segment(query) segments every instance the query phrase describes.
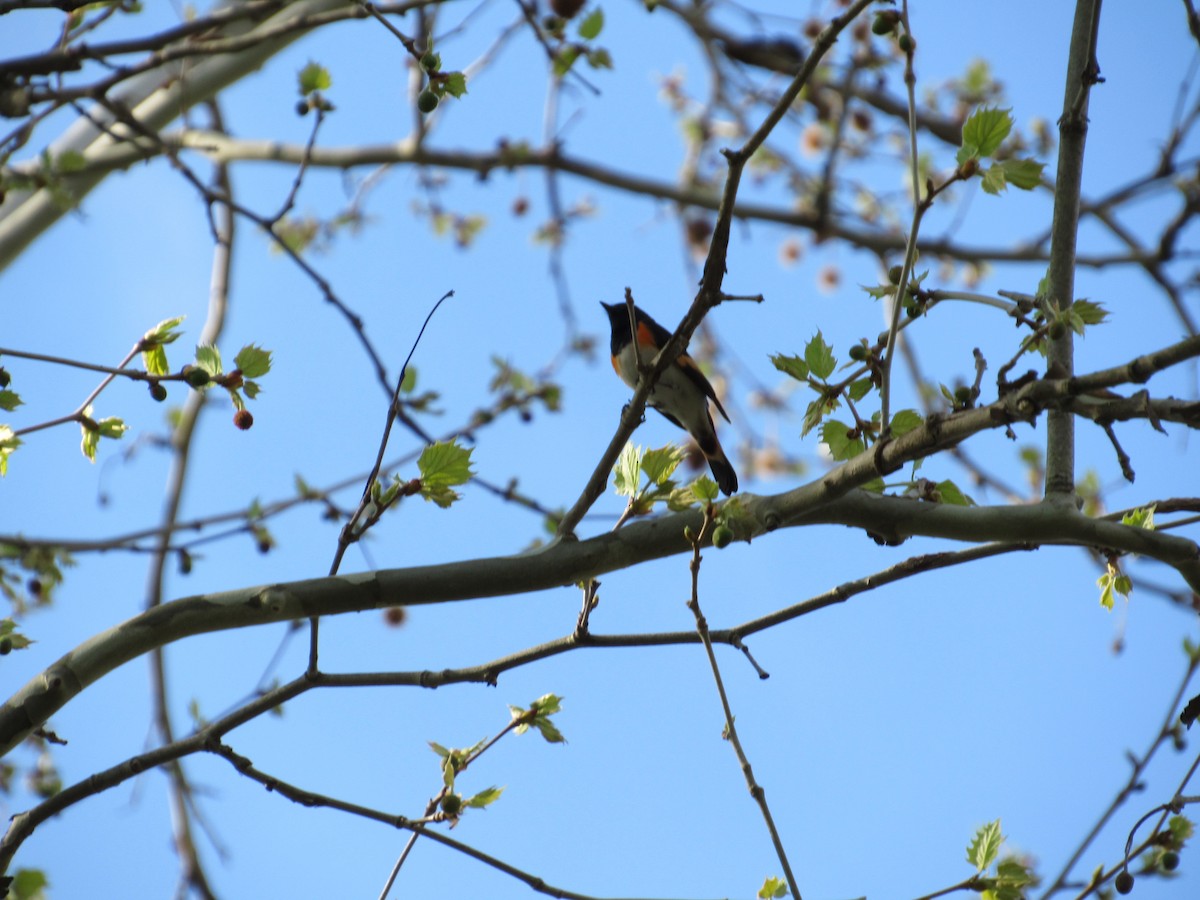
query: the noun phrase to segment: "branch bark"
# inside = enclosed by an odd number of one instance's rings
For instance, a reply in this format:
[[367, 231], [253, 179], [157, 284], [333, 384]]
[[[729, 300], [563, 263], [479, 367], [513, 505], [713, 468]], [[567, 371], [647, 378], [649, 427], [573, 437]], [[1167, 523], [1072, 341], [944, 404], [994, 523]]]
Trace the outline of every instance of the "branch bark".
[[[180, 599], [149, 610], [84, 642], [37, 676], [0, 707], [0, 756], [6, 753], [93, 682], [124, 663], [171, 642], [201, 633], [402, 605], [420, 605], [524, 593], [575, 584], [618, 569], [690, 551], [683, 529], [699, 530], [703, 515], [695, 510], [630, 524], [619, 531], [582, 541], [559, 541], [536, 553], [261, 586]], [[738, 536], [749, 540], [781, 528], [817, 524], [839, 524], [863, 529], [882, 542], [895, 543], [916, 535], [980, 542], [1002, 541], [1099, 547], [1153, 558], [1175, 568], [1192, 589], [1200, 594], [1200, 546], [1191, 540], [1084, 516], [1069, 505], [1049, 503], [1023, 507], [955, 507], [853, 490], [910, 461], [959, 444], [975, 433], [1034, 419], [1040, 411], [1068, 401], [1084, 385], [1109, 385], [1135, 376], [1144, 381], [1152, 372], [1200, 354], [1199, 336], [1126, 364], [1079, 379], [1034, 382], [991, 405], [931, 420], [891, 442], [864, 452], [804, 486], [774, 497], [742, 497]]]

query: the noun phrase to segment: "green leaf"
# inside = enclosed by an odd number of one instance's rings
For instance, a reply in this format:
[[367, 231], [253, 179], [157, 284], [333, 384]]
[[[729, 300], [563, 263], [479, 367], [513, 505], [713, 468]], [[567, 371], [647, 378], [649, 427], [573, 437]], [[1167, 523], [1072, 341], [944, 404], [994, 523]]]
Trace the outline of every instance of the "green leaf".
[[527, 710], [510, 705], [509, 707], [513, 720], [522, 720], [515, 730], [518, 734], [522, 734], [530, 728], [537, 728], [545, 740], [552, 743], [565, 743], [565, 738], [549, 718], [561, 710], [561, 698], [553, 694], [546, 694], [534, 701]]
[[42, 900], [46, 896], [45, 890], [49, 885], [48, 879], [44, 872], [38, 869], [18, 869], [14, 874], [12, 885], [13, 896], [14, 900]]
[[418, 460], [418, 467], [422, 484], [421, 495], [444, 509], [460, 497], [452, 488], [467, 482], [473, 474], [470, 466], [472, 450], [463, 448], [453, 442], [436, 442], [426, 447]]
[[433, 741], [428, 741], [429, 745], [434, 752], [443, 759], [449, 757], [450, 753], [450, 750], [443, 746]]
[[545, 740], [550, 743], [565, 743], [566, 739], [554, 724], [548, 719], [539, 716], [533, 723], [538, 729]]
[[144, 334], [141, 343], [143, 364], [146, 371], [153, 375], [164, 375], [170, 373], [164, 346], [178, 339], [182, 334], [176, 329], [185, 320], [184, 315], [162, 321]]
[[936, 487], [941, 502], [948, 505], [961, 506], [967, 507], [976, 505], [972, 498], [962, 492], [960, 488], [951, 480], [945, 480], [938, 483]]
[[905, 409], [896, 412], [892, 418], [891, 429], [894, 436], [899, 437], [920, 427], [923, 423], [923, 418], [919, 413], [911, 409]]
[[800, 356], [786, 356], [779, 354], [774, 354], [769, 358], [776, 369], [801, 382], [807, 382], [809, 375], [809, 366]]
[[1109, 312], [1100, 304], [1085, 299], [1081, 299], [1073, 302], [1067, 311], [1067, 322], [1077, 334], [1083, 335], [1086, 327], [1103, 323], [1108, 318]]
[[11, 412], [23, 403], [18, 394], [9, 390], [0, 390], [0, 409]]
[[1106, 609], [1110, 611], [1114, 608], [1115, 602], [1114, 592], [1116, 579], [1116, 574], [1114, 570], [1110, 569], [1097, 579], [1096, 584], [1101, 589], [1100, 598], [1100, 604]]
[[685, 457], [684, 451], [676, 445], [670, 445], [665, 447], [647, 451], [643, 454], [640, 465], [641, 471], [645, 473], [652, 484], [661, 485], [665, 483], [683, 461]]
[[973, 144], [979, 157], [990, 157], [994, 154], [1011, 131], [1013, 123], [1010, 109], [983, 107], [975, 111], [963, 125], [963, 148]]
[[55, 160], [54, 168], [57, 173], [62, 174], [71, 174], [80, 171], [86, 167], [87, 161], [83, 154], [75, 150], [67, 150], [57, 156]]
[[594, 69], [612, 69], [613, 67], [611, 56], [608, 50], [603, 48], [595, 48], [587, 52], [586, 57], [589, 66]]
[[12, 452], [19, 447], [22, 442], [14, 433], [12, 429], [6, 425], [0, 425], [0, 478], [7, 474], [8, 459]]
[[822, 395], [815, 400], [811, 401], [806, 410], [802, 428], [801, 437], [805, 436], [814, 428], [820, 424], [825, 415], [831, 412], [839, 406], [839, 402], [835, 396]]
[[1151, 504], [1149, 507], [1134, 509], [1122, 517], [1121, 524], [1153, 531], [1155, 530], [1154, 519], [1154, 513], [1156, 509], [1156, 504]]
[[998, 195], [1006, 189], [1007, 185], [1005, 174], [1003, 168], [998, 165], [993, 165], [983, 172], [981, 183], [983, 190], [987, 193], [993, 195]]
[[804, 358], [812, 374], [819, 379], [825, 380], [833, 373], [836, 367], [836, 360], [831, 346], [824, 341], [822, 334], [819, 330], [805, 347]]
[[1015, 856], [1006, 856], [997, 863], [997, 881], [1005, 886], [1020, 887], [1033, 883], [1035, 879], [1028, 866]]
[[272, 353], [256, 345], [251, 344], [243, 347], [234, 359], [235, 365], [241, 372], [244, 378], [258, 378], [264, 376], [270, 371], [272, 360]]
[[604, 25], [604, 15], [602, 9], [598, 7], [581, 21], [580, 21], [577, 32], [580, 38], [586, 41], [591, 41], [598, 37], [602, 30]]
[[764, 880], [763, 886], [759, 890], [756, 896], [761, 900], [773, 900], [773, 898], [778, 898], [787, 897], [789, 890], [785, 880], [777, 877], [769, 877]]
[[892, 284], [873, 286], [860, 284], [859, 286], [870, 296], [874, 299], [881, 299], [895, 295], [897, 290], [897, 286]]
[[179, 338], [182, 334], [177, 330], [187, 316], [179, 316], [173, 318], [160, 321], [155, 327], [147, 331], [143, 336], [142, 341], [143, 345], [152, 344], [170, 344]]
[[129, 428], [119, 417], [108, 417], [98, 422], [100, 436], [115, 439], [120, 439]]
[[81, 442], [81, 451], [85, 457], [91, 462], [95, 463], [97, 449], [100, 436], [99, 432], [81, 424], [82, 439]]
[[1004, 839], [1001, 830], [1000, 820], [998, 819], [981, 827], [976, 833], [967, 849], [967, 861], [976, 867], [978, 872], [983, 872], [993, 863]]
[[4, 638], [8, 641], [10, 650], [18, 650], [25, 649], [35, 642], [26, 636], [16, 631], [16, 624], [14, 620], [10, 618], [0, 619], [0, 638]]
[[458, 99], [467, 93], [467, 81], [464, 72], [456, 71], [447, 74], [441, 81], [444, 92]]
[[581, 54], [580, 48], [574, 45], [569, 45], [564, 47], [556, 53], [553, 63], [553, 71], [555, 76], [560, 78], [565, 76], [569, 71]]
[[328, 90], [332, 84], [331, 76], [327, 69], [314, 61], [310, 61], [298, 74], [298, 84], [300, 95], [307, 96], [315, 92]]
[[670, 493], [667, 498], [667, 506], [670, 511], [675, 512], [680, 512], [695, 507], [702, 502], [696, 495], [692, 489], [692, 485], [688, 485], [683, 487], [677, 488]]
[[154, 375], [166, 375], [169, 371], [169, 365], [164, 347], [159, 343], [142, 352], [143, 365], [147, 373]]
[[821, 426], [820, 436], [823, 443], [827, 444], [831, 457], [836, 461], [842, 461], [850, 459], [865, 449], [865, 445], [861, 437], [850, 437], [851, 427], [836, 420], [829, 420]]
[[561, 711], [562, 698], [552, 693], [541, 696], [530, 705], [530, 708], [542, 715], [551, 715], [556, 714]]
[[623, 449], [614, 468], [614, 487], [618, 495], [632, 497], [636, 495], [640, 481], [641, 460], [643, 449], [629, 441]]
[[1032, 190], [1040, 185], [1044, 164], [1029, 158], [1021, 159], [1006, 159], [996, 164], [1002, 169], [1007, 183], [1023, 190]]
[[221, 357], [218, 349], [213, 345], [201, 345], [196, 348], [195, 364], [206, 371], [211, 376], [220, 375], [223, 371]]
[[1175, 815], [1169, 820], [1167, 828], [1175, 842], [1180, 846], [1192, 837], [1194, 829], [1192, 822], [1186, 817], [1181, 815]]
[[467, 800], [465, 805], [472, 808], [485, 808], [489, 805], [497, 800], [503, 792], [505, 788], [493, 786], [477, 793]]
[[[851, 401], [856, 402], [860, 400], [868, 394], [873, 387], [873, 383], [870, 378], [864, 378], [855, 381], [850, 384], [848, 390], [848, 395]], [[895, 426], [893, 422], [893, 430], [895, 430]]]
[[719, 489], [715, 481], [710, 478], [706, 475], [702, 475], [689, 485], [689, 489], [693, 497], [702, 503], [707, 504], [715, 502], [719, 497]]

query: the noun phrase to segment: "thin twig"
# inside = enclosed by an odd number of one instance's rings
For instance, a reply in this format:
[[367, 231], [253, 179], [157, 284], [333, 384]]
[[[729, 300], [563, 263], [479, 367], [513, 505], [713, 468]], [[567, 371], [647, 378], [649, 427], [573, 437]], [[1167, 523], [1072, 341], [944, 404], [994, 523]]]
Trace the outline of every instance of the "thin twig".
[[772, 816], [763, 787], [757, 783], [751, 765], [737, 732], [734, 717], [715, 654], [707, 622], [700, 608], [699, 595], [700, 550], [712, 524], [712, 507], [707, 507], [702, 526], [695, 536], [689, 536], [692, 546], [692, 556], [690, 565], [691, 581], [691, 597], [687, 605], [694, 615], [696, 622], [696, 629], [706, 653], [720, 700], [725, 720], [723, 736], [729, 741], [734, 750], [751, 795], [758, 805], [771, 838], [777, 856], [783, 869], [792, 897], [801, 900], [801, 895], [781, 838]]

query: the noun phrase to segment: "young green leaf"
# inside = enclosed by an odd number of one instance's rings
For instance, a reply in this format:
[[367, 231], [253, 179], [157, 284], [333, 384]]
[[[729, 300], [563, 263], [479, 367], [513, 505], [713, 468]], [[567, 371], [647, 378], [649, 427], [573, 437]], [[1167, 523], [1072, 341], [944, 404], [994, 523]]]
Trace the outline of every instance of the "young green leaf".
[[1007, 185], [1005, 173], [1002, 167], [998, 165], [992, 165], [982, 174], [981, 185], [985, 193], [992, 195], [998, 195], [1006, 189]]
[[467, 81], [464, 73], [456, 71], [449, 73], [442, 79], [441, 83], [445, 93], [459, 99], [467, 93]]
[[418, 467], [422, 484], [421, 495], [445, 509], [460, 496], [452, 488], [467, 482], [473, 473], [470, 467], [472, 449], [461, 448], [456, 442], [435, 442], [426, 447], [418, 460]]
[[978, 872], [983, 872], [993, 863], [1004, 839], [1001, 830], [1000, 820], [998, 819], [979, 828], [967, 849], [967, 861], [976, 867]]
[[1110, 566], [1107, 571], [1097, 579], [1096, 583], [1100, 590], [1100, 603], [1106, 609], [1110, 611], [1115, 607], [1115, 597], [1118, 593], [1128, 601], [1132, 586], [1130, 579], [1118, 570]]
[[719, 497], [719, 489], [715, 481], [703, 474], [689, 485], [689, 489], [695, 499], [705, 504], [709, 504], [715, 502]]
[[163, 375], [168, 374], [169, 368], [164, 347], [178, 339], [182, 334], [176, 329], [185, 320], [184, 315], [159, 322], [156, 326], [145, 333], [141, 341], [143, 364], [146, 371], [153, 375]]
[[960, 488], [951, 480], [945, 480], [937, 483], [936, 488], [941, 502], [949, 505], [960, 506], [972, 506], [976, 505], [972, 498], [962, 492]]
[[496, 787], [494, 786], [477, 793], [467, 800], [465, 805], [472, 808], [485, 808], [496, 801], [504, 791], [504, 787]]
[[535, 718], [533, 724], [539, 731], [546, 741], [552, 743], [565, 743], [566, 739], [554, 724], [547, 718], [540, 716]]
[[805, 346], [804, 357], [809, 369], [814, 376], [823, 380], [828, 378], [834, 371], [836, 367], [836, 359], [831, 346], [825, 342], [822, 334], [820, 330]]
[[12, 883], [12, 896], [19, 899], [26, 898], [33, 900], [47, 896], [45, 892], [49, 885], [49, 879], [41, 869], [20, 868], [15, 871]]
[[852, 458], [865, 449], [864, 442], [860, 436], [851, 436], [852, 427], [836, 420], [828, 420], [821, 427], [820, 436], [823, 443], [827, 444], [831, 457], [836, 461], [844, 461]]
[[821, 423], [824, 416], [838, 408], [840, 404], [836, 394], [821, 394], [816, 400], [811, 401], [806, 409], [802, 428], [801, 437], [805, 436], [814, 428]]
[[16, 622], [10, 618], [0, 619], [0, 639], [7, 641], [7, 646], [9, 650], [16, 650], [25, 649], [35, 642], [24, 635], [16, 631]]
[[779, 354], [774, 354], [769, 358], [776, 369], [801, 382], [806, 382], [809, 376], [809, 368], [807, 363], [801, 358], [797, 356], [786, 356]]
[[975, 150], [975, 155], [986, 158], [994, 154], [1011, 131], [1013, 123], [1010, 109], [983, 107], [975, 111], [964, 124], [962, 144], [964, 149], [971, 145]]
[[868, 295], [874, 299], [882, 299], [888, 297], [895, 296], [897, 289], [897, 285], [892, 284], [873, 286], [860, 284], [860, 286]]
[[552, 693], [541, 696], [530, 705], [530, 708], [542, 715], [551, 715], [556, 714], [561, 711], [562, 698]]
[[567, 74], [578, 58], [581, 54], [580, 48], [575, 45], [569, 45], [564, 47], [556, 53], [553, 62], [553, 71], [555, 76], [561, 78]]
[[256, 345], [251, 344], [243, 347], [235, 358], [235, 365], [241, 372], [244, 378], [260, 378], [270, 371], [272, 360], [272, 353]]
[[310, 61], [298, 74], [298, 87], [301, 95], [307, 96], [315, 92], [328, 90], [332, 84], [331, 76], [327, 69], [314, 61]]
[[1134, 509], [1122, 517], [1121, 524], [1153, 531], [1155, 530], [1154, 519], [1154, 513], [1156, 509], [1156, 504], [1152, 504], [1147, 507]]
[[86, 458], [91, 462], [95, 462], [100, 435], [98, 431], [81, 424], [82, 439], [81, 440], [81, 451]]
[[641, 471], [645, 473], [652, 484], [661, 485], [667, 481], [683, 461], [685, 456], [684, 451], [676, 445], [669, 445], [665, 447], [646, 451], [642, 456], [640, 464]]
[[[873, 387], [873, 383], [870, 378], [862, 378], [851, 383], [848, 389], [848, 395], [851, 401], [857, 402], [867, 395]], [[896, 428], [893, 422], [893, 430]]]
[[99, 429], [99, 435], [106, 438], [120, 439], [129, 428], [119, 417], [108, 417], [97, 422]]
[[782, 898], [787, 896], [789, 892], [787, 884], [785, 880], [777, 877], [769, 877], [764, 880], [763, 886], [759, 890], [756, 896], [761, 900], [775, 900], [775, 898]]
[[894, 436], [899, 437], [919, 427], [923, 424], [923, 419], [919, 413], [911, 409], [905, 409], [896, 412], [892, 418], [891, 429]]
[[9, 390], [0, 390], [0, 409], [10, 412], [24, 403], [18, 394]]
[[67, 150], [58, 155], [55, 159], [54, 170], [57, 174], [71, 174], [82, 170], [87, 165], [87, 161], [83, 154], [76, 150]]
[[1193, 836], [1194, 830], [1193, 824], [1187, 817], [1180, 815], [1175, 815], [1169, 821], [1167, 827], [1173, 841], [1177, 846], [1181, 846]]
[[612, 69], [613, 67], [611, 56], [608, 50], [603, 48], [593, 48], [587, 52], [586, 57], [589, 66], [594, 69]]
[[213, 345], [201, 345], [196, 348], [195, 364], [212, 376], [220, 375], [223, 371], [221, 357], [218, 349]]
[[1071, 328], [1078, 334], [1083, 335], [1086, 327], [1103, 323], [1108, 318], [1108, 311], [1100, 304], [1084, 299], [1074, 301], [1067, 311], [1068, 322]]
[[1006, 182], [1015, 187], [1024, 190], [1032, 190], [1040, 185], [1044, 164], [1032, 159], [1023, 158], [1021, 159], [1007, 159], [995, 164], [1003, 169]]
[[641, 461], [643, 452], [643, 448], [628, 441], [614, 466], [614, 486], [618, 495], [632, 497], [637, 493], [640, 480]]
[[0, 478], [7, 474], [7, 469], [9, 456], [20, 446], [21, 440], [17, 437], [9, 426], [5, 425], [0, 425]]
[[590, 41], [598, 37], [602, 30], [604, 25], [604, 16], [602, 8], [597, 7], [579, 23], [577, 32], [580, 38], [585, 41]]

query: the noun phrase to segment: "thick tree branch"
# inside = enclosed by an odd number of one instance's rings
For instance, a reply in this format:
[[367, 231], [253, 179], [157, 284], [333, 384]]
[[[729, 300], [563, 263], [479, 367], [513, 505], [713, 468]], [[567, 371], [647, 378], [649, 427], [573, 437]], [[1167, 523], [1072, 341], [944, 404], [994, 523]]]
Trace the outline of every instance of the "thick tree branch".
[[[561, 541], [538, 553], [307, 580], [184, 598], [146, 612], [86, 641], [26, 684], [0, 708], [0, 753], [6, 753], [94, 681], [126, 662], [167, 643], [202, 633], [401, 605], [422, 605], [487, 597], [510, 596], [574, 584], [624, 567], [689, 551], [683, 528], [699, 529], [703, 517], [697, 510], [631, 524], [618, 531], [583, 541]], [[919, 535], [966, 541], [1000, 541], [1097, 547], [1154, 558], [1175, 568], [1194, 590], [1200, 592], [1200, 548], [1192, 540], [1087, 517], [1061, 505], [988, 508], [955, 507], [850, 490], [873, 477], [873, 453], [868, 451], [817, 481], [776, 497], [744, 498], [747, 514], [744, 538], [758, 537], [780, 528], [820, 524], [839, 524], [862, 529], [882, 542], [894, 543]], [[925, 456], [938, 440], [926, 425], [886, 446], [889, 453]], [[983, 428], [987, 411], [981, 416], [970, 415], [972, 427]]]
[[[1059, 121], [1060, 143], [1054, 198], [1054, 211], [1051, 229], [1051, 253], [1047, 279], [1048, 301], [1055, 310], [1066, 310], [1073, 302], [1080, 201], [1090, 88], [1097, 81], [1096, 38], [1101, 5], [1100, 0], [1078, 0], [1070, 44], [1062, 116]], [[1048, 416], [1045, 493], [1047, 498], [1060, 502], [1074, 503], [1075, 479], [1075, 448], [1074, 417], [1067, 410], [1052, 410]], [[1047, 355], [1048, 370], [1060, 377], [1074, 373], [1073, 332], [1068, 327], [1060, 337], [1050, 342]]]

